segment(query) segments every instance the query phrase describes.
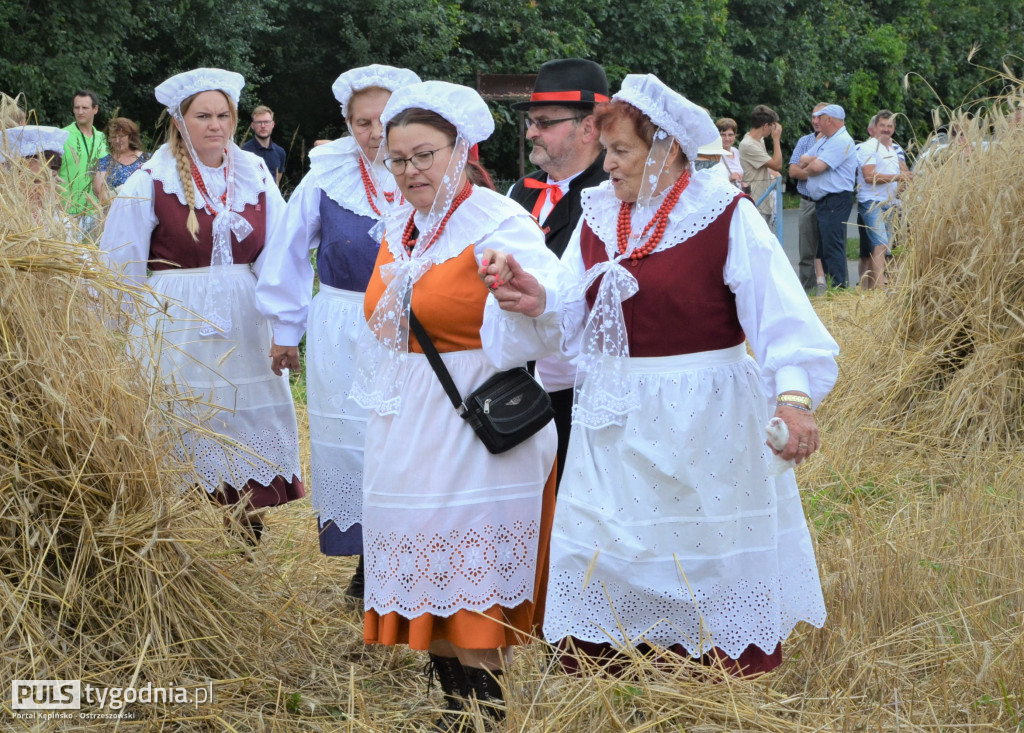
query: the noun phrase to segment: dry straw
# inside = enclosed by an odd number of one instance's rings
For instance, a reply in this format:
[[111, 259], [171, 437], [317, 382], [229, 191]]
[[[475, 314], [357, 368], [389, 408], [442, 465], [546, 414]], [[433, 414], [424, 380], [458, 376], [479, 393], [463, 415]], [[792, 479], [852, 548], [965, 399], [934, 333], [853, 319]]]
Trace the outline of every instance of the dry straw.
[[[273, 708], [276, 691], [296, 670], [305, 681], [309, 634], [294, 631], [306, 621], [303, 607], [283, 613], [293, 596], [275, 567], [248, 561], [240, 543], [226, 534], [220, 512], [198, 490], [181, 491], [197, 483], [189, 467], [173, 461], [176, 433], [171, 413], [177, 399], [125, 355], [124, 340], [109, 328], [120, 299], [137, 297], [121, 289], [114, 275], [100, 266], [92, 246], [68, 242], [69, 225], [57, 207], [55, 185], [47, 169], [34, 173], [23, 161], [0, 168], [0, 572], [0, 668], [5, 685], [16, 679], [79, 679], [99, 687], [200, 686], [216, 679], [220, 688], [235, 686]], [[138, 714], [148, 719], [230, 721], [239, 715], [215, 703], [199, 710], [173, 705], [137, 706]], [[93, 724], [108, 730], [109, 721]]]
[[[521, 651], [507, 677], [508, 731], [1005, 731], [1024, 730], [1024, 509], [1021, 491], [1021, 336], [1024, 331], [1022, 254], [1024, 127], [1012, 127], [1000, 99], [966, 117], [951, 116], [966, 131], [967, 143], [930, 153], [906, 194], [897, 240], [902, 249], [889, 291], [818, 298], [815, 306], [842, 346], [839, 384], [820, 411], [824, 447], [798, 474], [817, 547], [829, 618], [821, 631], [802, 627], [787, 641], [783, 668], [758, 680], [744, 680], [636, 654], [623, 677], [562, 675], [543, 643]], [[3, 352], [0, 398], [0, 559], [0, 621], [4, 678], [81, 678], [97, 686], [214, 684], [215, 701], [198, 709], [177, 705], [132, 705], [142, 722], [119, 724], [124, 729], [417, 731], [437, 715], [438, 693], [426, 694], [419, 653], [362, 645], [360, 610], [341, 600], [353, 563], [320, 555], [307, 501], [270, 512], [264, 545], [249, 554], [223, 530], [220, 512], [196, 493], [180, 494], [189, 470], [172, 462], [174, 433], [163, 429], [173, 396], [124, 359], [122, 345], [103, 324], [119, 288], [108, 273], [85, 267], [81, 249], [43, 231], [23, 203], [11, 202], [7, 178], [0, 184], [0, 348]], [[113, 728], [110, 721], [79, 721], [69, 727]]]

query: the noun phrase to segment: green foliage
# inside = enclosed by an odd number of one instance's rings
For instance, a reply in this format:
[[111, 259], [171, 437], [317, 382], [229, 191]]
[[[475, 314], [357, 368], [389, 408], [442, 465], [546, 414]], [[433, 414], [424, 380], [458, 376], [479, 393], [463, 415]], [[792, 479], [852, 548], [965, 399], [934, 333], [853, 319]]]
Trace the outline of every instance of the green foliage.
[[613, 90], [627, 73], [653, 73], [670, 86], [711, 109], [722, 107], [728, 87], [733, 54], [727, 43], [726, 34], [729, 3], [725, 0], [695, 0], [686, 4], [673, 0], [607, 1], [592, 11], [602, 38], [595, 50], [596, 59], [606, 67]]
[[296, 183], [306, 161], [305, 154], [314, 139], [339, 137], [346, 129], [331, 89], [332, 82], [345, 70], [375, 62], [411, 68], [425, 78], [444, 78], [446, 62], [455, 51], [461, 22], [457, 6], [433, 0], [380, 0], [371, 4], [345, 0], [267, 0], [268, 22], [254, 37], [254, 55], [265, 78], [249, 105], [243, 103], [241, 127], [247, 122], [247, 112], [258, 103], [267, 104], [274, 110], [277, 123], [275, 137], [289, 153], [289, 182]]
[[[341, 135], [345, 128], [329, 86], [347, 68], [377, 62], [412, 68], [422, 76], [475, 85], [477, 73], [534, 73], [545, 60], [575, 56], [591, 58], [605, 65], [614, 90], [626, 73], [653, 73], [718, 116], [733, 116], [745, 130], [752, 107], [763, 102], [781, 113], [786, 148], [809, 129], [808, 112], [816, 101], [834, 101], [846, 107], [850, 132], [863, 138], [868, 117], [883, 106], [905, 114], [896, 129], [899, 140], [928, 134], [934, 109], [1002, 91], [992, 72], [1024, 47], [1024, 0], [590, 0], [379, 0], [373, 4], [348, 0], [98, 0], [85, 2], [0, 0], [0, 90], [25, 93], [43, 123], [64, 124], [70, 120], [70, 93], [81, 86], [101, 95], [101, 124], [118, 107], [154, 138], [160, 110], [152, 97], [153, 86], [176, 71], [203, 65], [225, 66], [245, 74], [249, 86], [242, 100], [242, 124], [257, 102], [271, 105], [278, 121], [276, 137], [290, 152], [289, 178], [296, 183], [304, 168], [306, 151], [314, 139]], [[484, 162], [503, 178], [515, 177], [518, 145], [517, 119], [506, 104], [492, 104], [498, 130], [483, 149]]]
[[261, 79], [250, 41], [267, 23], [266, 0], [219, 0], [215, 3], [198, 0], [135, 0], [97, 0], [73, 3], [38, 0], [32, 3], [0, 0], [0, 37], [4, 38], [0, 59], [0, 88], [24, 93], [43, 124], [63, 125], [71, 121], [71, 94], [78, 88], [94, 90], [101, 99], [100, 125], [116, 110], [141, 122], [144, 131], [152, 131], [160, 111], [152, 95], [153, 87], [173, 73], [199, 66], [220, 66], [243, 72], [250, 84]]

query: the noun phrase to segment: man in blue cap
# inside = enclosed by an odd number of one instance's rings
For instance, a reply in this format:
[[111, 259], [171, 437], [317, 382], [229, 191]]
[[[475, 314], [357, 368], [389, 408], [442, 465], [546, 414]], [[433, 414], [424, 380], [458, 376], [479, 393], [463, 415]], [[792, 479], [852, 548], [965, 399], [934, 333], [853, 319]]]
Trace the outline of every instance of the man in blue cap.
[[800, 157], [798, 164], [806, 174], [808, 195], [814, 200], [819, 232], [819, 251], [825, 275], [835, 287], [847, 288], [849, 283], [846, 253], [846, 237], [847, 223], [852, 209], [858, 164], [856, 144], [845, 128], [845, 111], [838, 104], [828, 104], [812, 114], [818, 118], [821, 137], [808, 152]]

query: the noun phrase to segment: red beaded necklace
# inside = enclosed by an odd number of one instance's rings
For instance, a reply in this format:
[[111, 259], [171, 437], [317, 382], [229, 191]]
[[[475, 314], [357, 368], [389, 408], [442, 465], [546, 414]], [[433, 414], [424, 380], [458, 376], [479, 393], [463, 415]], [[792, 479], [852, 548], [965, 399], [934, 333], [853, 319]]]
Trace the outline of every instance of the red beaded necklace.
[[[204, 198], [204, 208], [208, 214], [213, 214], [211, 203], [212, 198], [206, 186], [202, 176], [195, 162], [190, 162], [192, 179]], [[226, 205], [227, 190], [221, 195], [220, 200], [222, 205]], [[228, 174], [226, 164], [224, 170], [225, 181], [227, 181]], [[224, 152], [226, 158], [228, 153], [226, 149]]]
[[[472, 194], [473, 184], [467, 180], [465, 185], [453, 200], [451, 205], [441, 221], [435, 233], [427, 244], [420, 251], [425, 252], [437, 241], [455, 210]], [[403, 232], [402, 243], [410, 256], [419, 239], [413, 239], [412, 233], [415, 228], [414, 215], [412, 213]]]
[[[644, 245], [633, 250], [630, 254], [630, 260], [639, 260], [651, 253], [657, 246], [663, 237], [668, 222], [669, 214], [678, 201], [682, 192], [687, 187], [690, 180], [690, 170], [685, 170], [670, 190], [662, 204], [640, 234], [640, 240], [653, 228], [653, 233]], [[620, 206], [617, 224], [617, 245], [619, 254], [624, 254], [627, 250], [629, 236], [631, 228], [631, 203], [623, 201]]]
[[[360, 173], [369, 205], [378, 216], [382, 216], [374, 201], [377, 194], [376, 188], [363, 161], [362, 157], [359, 158]], [[383, 191], [383, 194], [386, 201], [390, 204], [394, 202], [395, 196], [394, 192]]]

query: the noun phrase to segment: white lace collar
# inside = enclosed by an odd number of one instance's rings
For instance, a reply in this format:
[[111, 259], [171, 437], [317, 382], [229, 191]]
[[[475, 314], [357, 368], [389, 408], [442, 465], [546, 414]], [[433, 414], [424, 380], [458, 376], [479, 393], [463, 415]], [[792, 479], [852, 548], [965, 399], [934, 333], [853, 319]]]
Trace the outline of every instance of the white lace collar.
[[[358, 215], [380, 220], [382, 216], [375, 212], [368, 201], [359, 166], [360, 150], [353, 136], [346, 136], [316, 147], [309, 152], [310, 172], [318, 188], [325, 192], [329, 198], [344, 208]], [[394, 179], [390, 176], [382, 183], [387, 191], [393, 190], [399, 195]]]
[[[654, 251], [661, 251], [682, 243], [706, 228], [718, 218], [740, 192], [734, 185], [708, 170], [691, 173], [690, 182], [669, 214], [669, 221], [661, 241]], [[615, 197], [611, 182], [605, 181], [597, 186], [583, 190], [581, 196], [583, 217], [592, 230], [605, 245], [610, 260], [617, 255], [617, 234], [616, 229], [621, 201]], [[656, 205], [665, 197], [663, 193], [652, 202]]]
[[[256, 205], [260, 194], [266, 191], [272, 180], [262, 160], [254, 154], [243, 151], [232, 142], [235, 163], [234, 180], [234, 196], [231, 207], [232, 211], [241, 212], [247, 205]], [[177, 162], [168, 144], [164, 143], [156, 152], [141, 168], [149, 172], [154, 180], [161, 183], [165, 192], [176, 196], [182, 205], [187, 204], [177, 168]], [[196, 208], [202, 208], [203, 203], [202, 195], [193, 183]], [[203, 165], [204, 179], [214, 170]], [[211, 193], [218, 188], [215, 183], [211, 188]], [[212, 180], [217, 180], [217, 176], [212, 176]]]
[[[527, 212], [518, 204], [510, 199], [486, 188], [474, 187], [472, 194], [453, 213], [438, 240], [423, 254], [415, 253], [414, 257], [424, 257], [435, 265], [457, 256], [469, 246], [474, 245], [495, 231], [501, 224], [514, 216], [528, 216]], [[389, 215], [386, 219], [386, 238], [389, 250], [396, 262], [408, 258], [402, 245], [402, 236], [411, 211], [418, 229], [422, 229], [424, 216], [410, 208]]]

